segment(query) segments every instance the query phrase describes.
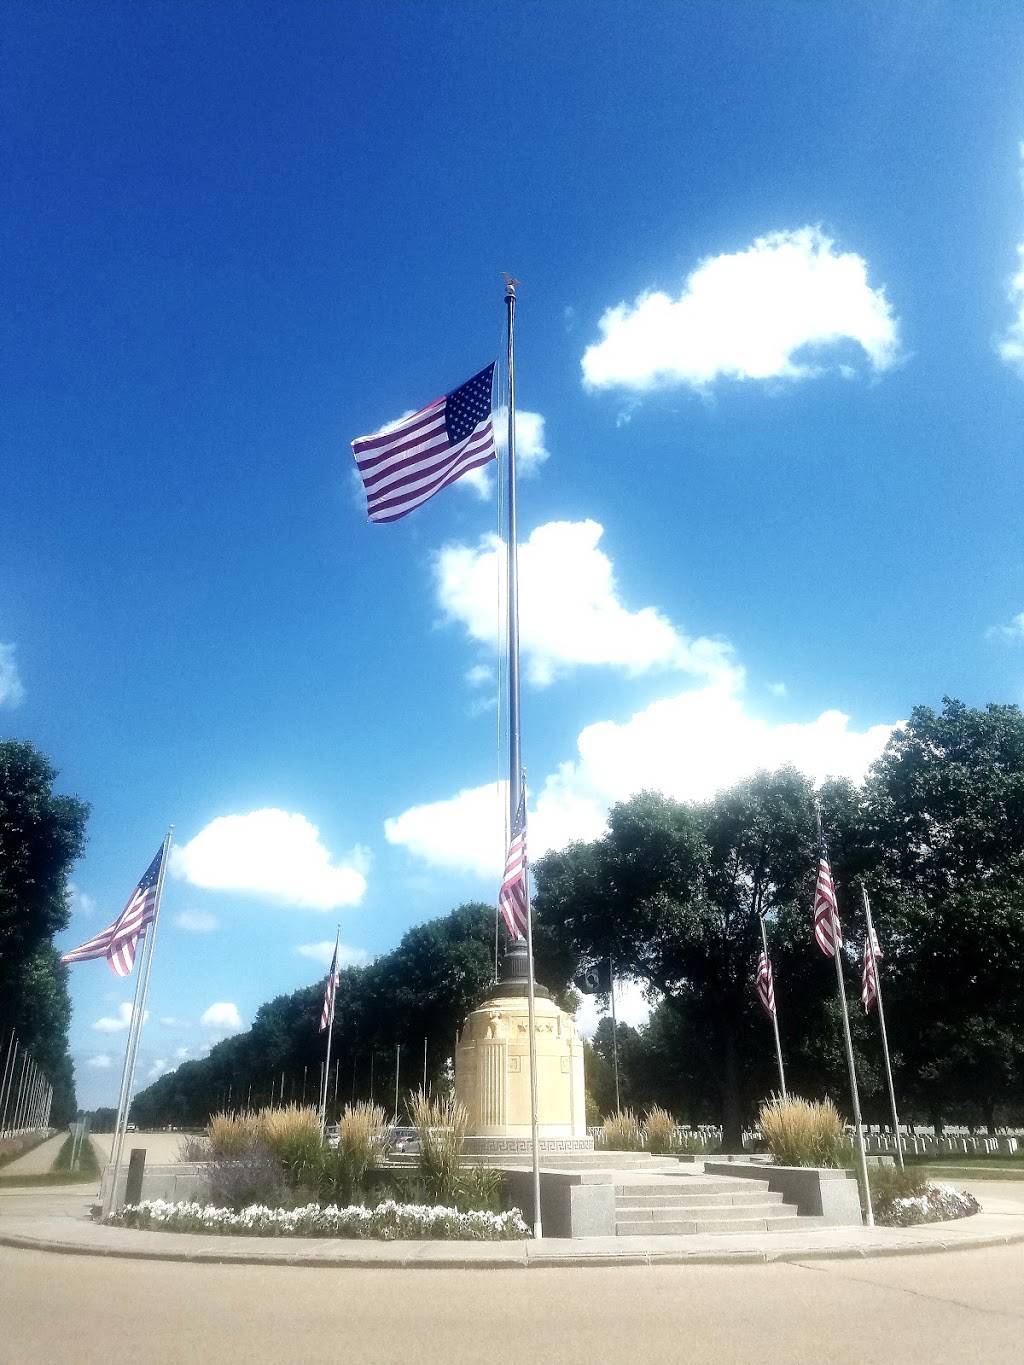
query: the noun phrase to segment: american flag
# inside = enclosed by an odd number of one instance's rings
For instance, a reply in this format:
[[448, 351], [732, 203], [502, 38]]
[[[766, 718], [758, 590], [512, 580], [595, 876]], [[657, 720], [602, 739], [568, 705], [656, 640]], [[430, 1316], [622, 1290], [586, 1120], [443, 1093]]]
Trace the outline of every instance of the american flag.
[[862, 990], [862, 999], [866, 1013], [870, 1011], [877, 999], [877, 963], [883, 956], [877, 936], [872, 928], [865, 937], [864, 950]]
[[813, 919], [814, 937], [823, 954], [835, 957], [841, 938], [841, 930], [835, 893], [829, 862], [823, 851], [820, 857], [815, 892]]
[[758, 998], [769, 1017], [774, 1018], [776, 1014], [772, 968], [768, 954], [763, 950], [759, 957], [755, 981]]
[[384, 523], [402, 518], [468, 471], [485, 465], [496, 458], [492, 419], [492, 390], [494, 362], [456, 389], [382, 432], [354, 439], [352, 448], [367, 497], [369, 520]]
[[514, 939], [524, 938], [527, 932], [528, 922], [526, 826], [525, 796], [521, 800], [512, 828], [504, 875], [498, 898], [498, 905], [510, 937]]
[[111, 970], [120, 977], [127, 977], [132, 971], [139, 939], [155, 918], [160, 872], [165, 849], [163, 844], [146, 872], [133, 891], [124, 909], [116, 920], [99, 934], [61, 957], [61, 962], [65, 964], [106, 957]]
[[335, 999], [338, 982], [337, 960], [338, 948], [336, 941], [334, 953], [326, 983], [320, 1025], [320, 1032], [326, 1031], [333, 1021], [335, 1004]]

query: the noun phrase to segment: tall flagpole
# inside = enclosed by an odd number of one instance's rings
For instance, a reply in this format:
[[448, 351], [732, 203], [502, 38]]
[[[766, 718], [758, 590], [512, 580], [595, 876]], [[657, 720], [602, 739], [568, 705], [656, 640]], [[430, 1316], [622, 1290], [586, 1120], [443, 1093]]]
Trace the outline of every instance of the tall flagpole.
[[609, 966], [610, 992], [611, 1002], [611, 1011], [613, 1027], [613, 1061], [616, 1104], [616, 1112], [621, 1113], [617, 1023], [615, 992], [615, 980], [613, 960], [609, 954], [608, 962]]
[[[517, 281], [506, 275], [508, 403], [508, 464], [507, 593], [509, 730], [509, 830], [513, 829], [520, 807], [523, 788], [521, 749], [518, 591], [518, 540], [516, 482], [514, 335]], [[534, 1209], [533, 1229], [536, 1240], [542, 1237], [540, 1189], [537, 1063], [535, 1022], [535, 986], [531, 904], [528, 864], [524, 867], [524, 886], [527, 916], [528, 1011], [532, 1153]]]
[[[780, 1091], [783, 1101], [788, 1100], [780, 1037], [776, 1009], [772, 1009], [771, 1014], [779, 1075]], [[761, 932], [764, 955], [771, 972], [770, 959], [766, 931], [765, 919], [759, 908], [758, 915]]]
[[875, 988], [885, 1067], [890, 1098], [897, 1163], [902, 1171], [904, 1167], [903, 1150], [900, 1132], [887, 1036], [882, 993], [881, 975], [875, 950], [876, 939], [874, 933], [869, 898], [863, 884], [861, 888], [866, 919], [868, 936], [874, 966]]
[[[834, 950], [833, 954], [841, 1003], [843, 1027], [859, 1162], [865, 1198], [865, 1223], [871, 1228], [874, 1223], [858, 1088], [844, 979], [841, 960], [842, 933], [833, 931]], [[820, 849], [825, 850], [821, 827], [820, 811], [816, 807]], [[833, 896], [835, 895], [833, 880]]]
[[108, 1167], [110, 1178], [102, 1206], [101, 1219], [107, 1218], [116, 1200], [116, 1189], [121, 1161], [123, 1145], [130, 1108], [138, 1046], [145, 1015], [153, 957], [166, 871], [173, 831], [172, 825], [165, 836], [156, 891], [153, 921], [144, 934], [144, 963], [140, 962], [129, 1040], [126, 1051], [119, 1116], [121, 1126], [115, 1128], [111, 1160]]
[[321, 1139], [325, 1136], [326, 1124], [327, 1093], [332, 1043], [334, 1017], [336, 1005], [337, 985], [337, 958], [340, 939], [340, 923], [336, 933], [336, 943], [331, 968], [334, 978], [331, 989], [331, 1006], [328, 1024], [328, 1032], [320, 1108], [320, 1117]]

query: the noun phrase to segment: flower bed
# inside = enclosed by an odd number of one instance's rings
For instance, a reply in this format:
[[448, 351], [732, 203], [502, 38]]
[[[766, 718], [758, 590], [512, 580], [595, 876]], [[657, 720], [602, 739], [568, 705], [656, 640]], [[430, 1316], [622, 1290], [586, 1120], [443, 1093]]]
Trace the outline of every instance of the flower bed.
[[515, 1240], [531, 1235], [518, 1208], [500, 1214], [480, 1211], [462, 1213], [450, 1207], [403, 1204], [388, 1200], [371, 1209], [361, 1205], [344, 1206], [311, 1204], [293, 1209], [272, 1208], [257, 1204], [238, 1210], [187, 1202], [171, 1203], [160, 1200], [145, 1200], [108, 1217], [108, 1225], [158, 1230], [281, 1237], [296, 1236], [396, 1240], [465, 1240], [488, 1241]]
[[973, 1195], [950, 1186], [927, 1182], [921, 1194], [893, 1198], [876, 1207], [876, 1221], [887, 1226], [905, 1227], [932, 1222], [953, 1220], [973, 1215], [980, 1211], [980, 1204]]

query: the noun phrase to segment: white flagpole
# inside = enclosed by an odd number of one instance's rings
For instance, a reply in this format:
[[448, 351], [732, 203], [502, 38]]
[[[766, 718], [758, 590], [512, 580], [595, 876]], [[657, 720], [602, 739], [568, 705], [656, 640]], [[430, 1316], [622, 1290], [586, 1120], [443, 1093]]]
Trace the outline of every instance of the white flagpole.
[[614, 964], [610, 954], [608, 959], [610, 984], [611, 1012], [613, 1027], [613, 1062], [616, 1104], [616, 1112], [621, 1113], [619, 1066], [615, 988]]
[[[865, 1197], [865, 1223], [872, 1228], [874, 1223], [857, 1081], [844, 980], [841, 961], [842, 937], [837, 907], [833, 913], [833, 953], [842, 1012], [843, 1027], [859, 1162]], [[819, 870], [821, 857], [828, 855], [822, 832], [820, 810], [816, 805], [819, 845]], [[837, 906], [834, 878], [832, 884], [832, 894]], [[831, 875], [831, 863], [828, 869]]]
[[116, 1201], [116, 1189], [130, 1107], [139, 1039], [144, 1021], [152, 963], [166, 871], [173, 831], [172, 825], [165, 837], [157, 885], [153, 921], [144, 934], [143, 946], [144, 962], [140, 962], [132, 1019], [122, 1078], [122, 1092], [119, 1107], [119, 1125], [115, 1129], [111, 1160], [108, 1166], [109, 1181], [102, 1207], [101, 1218], [106, 1219]]
[[[783, 1101], [787, 1101], [787, 1093], [779, 1029], [776, 1008], [772, 1009], [771, 1014], [776, 1052], [780, 1086], [780, 1091]], [[764, 953], [769, 972], [771, 972], [771, 965], [766, 932], [765, 919], [759, 908], [758, 912]], [[774, 1003], [774, 982], [772, 976], [773, 992], [773, 1005]]]
[[337, 971], [338, 963], [337, 959], [340, 940], [340, 923], [337, 927], [335, 948], [330, 969], [334, 978], [331, 984], [331, 1003], [328, 1022], [328, 1031], [320, 1108], [320, 1117], [321, 1139], [323, 1140], [326, 1129], [327, 1092], [337, 991]]
[[[521, 753], [519, 632], [518, 601], [518, 537], [517, 514], [514, 335], [517, 281], [506, 275], [505, 297], [507, 316], [508, 423], [508, 495], [507, 592], [509, 735], [509, 827], [511, 832], [518, 815], [524, 786]], [[535, 1011], [535, 987], [531, 905], [528, 864], [523, 868], [527, 916], [528, 1014], [531, 1112], [531, 1135], [534, 1202], [534, 1238], [542, 1237], [539, 1164], [539, 1135]], [[525, 820], [525, 800], [522, 805]]]
[[15, 1032], [12, 1028], [4, 1074], [3, 1083], [0, 1088], [0, 1138], [6, 1135], [8, 1106], [15, 1067], [17, 1059], [19, 1043]]
[[866, 919], [868, 936], [873, 961], [876, 998], [883, 1050], [884, 1061], [890, 1098], [897, 1162], [900, 1169], [904, 1169], [903, 1147], [900, 1132], [887, 1036], [882, 993], [881, 974], [875, 949], [876, 938], [874, 934], [870, 904], [866, 889], [862, 885], [861, 889]]

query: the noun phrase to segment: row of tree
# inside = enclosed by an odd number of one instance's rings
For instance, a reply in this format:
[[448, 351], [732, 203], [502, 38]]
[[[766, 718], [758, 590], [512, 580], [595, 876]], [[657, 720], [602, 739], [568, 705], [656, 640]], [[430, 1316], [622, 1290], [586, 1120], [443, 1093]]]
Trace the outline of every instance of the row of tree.
[[[1024, 715], [1013, 705], [974, 710], [948, 699], [940, 713], [921, 706], [893, 736], [863, 787], [833, 780], [818, 791], [792, 768], [757, 776], [704, 803], [682, 803], [648, 792], [612, 808], [605, 837], [548, 855], [535, 867], [537, 975], [570, 1007], [576, 1002], [570, 983], [581, 967], [610, 955], [619, 975], [647, 987], [655, 1008], [647, 1027], [619, 1027], [622, 1102], [642, 1108], [657, 1101], [691, 1122], [722, 1122], [729, 1145], [777, 1081], [770, 1030], [753, 993], [753, 973], [760, 947], [759, 912], [767, 917], [788, 1082], [794, 1091], [848, 1100], [834, 972], [812, 942], [810, 908], [819, 850], [815, 807], [820, 805], [842, 912], [855, 1041], [866, 1117], [883, 1122], [887, 1116], [876, 1021], [856, 1009], [864, 927], [859, 887], [868, 889], [885, 955], [883, 970], [898, 1089], [907, 1116], [923, 1122], [1021, 1120], [1024, 1101]], [[421, 1077], [423, 1038], [427, 1038], [429, 1077], [444, 1077], [457, 1028], [492, 980], [493, 909], [473, 904], [408, 932], [395, 951], [343, 976], [336, 1029], [340, 1100], [370, 1094], [371, 1070], [378, 1100], [393, 1093], [395, 1047], [410, 1085]], [[300, 1073], [314, 1095], [323, 1050], [318, 1028], [322, 982], [263, 1006], [249, 1033], [219, 1044], [205, 1061], [187, 1063], [140, 1094], [134, 1110], [140, 1122], [197, 1123], [222, 1104], [277, 1097], [285, 1073], [285, 1099], [296, 1096]], [[593, 1113], [614, 1107], [611, 1024], [605, 1020], [587, 1057]]]
[[[654, 1098], [694, 1119], [720, 1115], [731, 1145], [759, 1098], [776, 1085], [770, 1030], [753, 993], [752, 978], [760, 947], [759, 910], [767, 915], [783, 1046], [791, 1088], [805, 1094], [829, 1093], [842, 1105], [847, 1093], [834, 973], [812, 942], [810, 910], [818, 856], [816, 794], [807, 778], [790, 769], [756, 776], [706, 803], [679, 803], [649, 792], [613, 808], [605, 837], [549, 855], [537, 868], [538, 957], [550, 973], [562, 978], [583, 957], [612, 956], [619, 972], [643, 982], [662, 1001], [642, 1037], [624, 1034], [626, 1096], [640, 1104]], [[817, 793], [842, 912], [849, 980], [858, 983], [865, 928], [859, 887], [868, 889], [884, 954], [884, 987], [898, 1089], [908, 1114], [939, 1125], [952, 1116], [989, 1124], [1021, 1116], [1024, 1104], [1024, 716], [1016, 705], [973, 710], [947, 698], [940, 714], [921, 706], [893, 736], [862, 787], [830, 781]], [[852, 1013], [867, 1116], [886, 1119], [876, 1020]], [[611, 1038], [598, 1038], [606, 1056]]]
[[67, 969], [61, 965], [52, 938], [67, 926], [70, 916], [69, 875], [84, 848], [88, 807], [79, 799], [54, 792], [57, 771], [31, 743], [0, 741], [0, 1046], [6, 1047], [12, 1031], [55, 1088], [50, 1123], [60, 1127], [76, 1114], [73, 1068], [67, 1046], [71, 1013]]

